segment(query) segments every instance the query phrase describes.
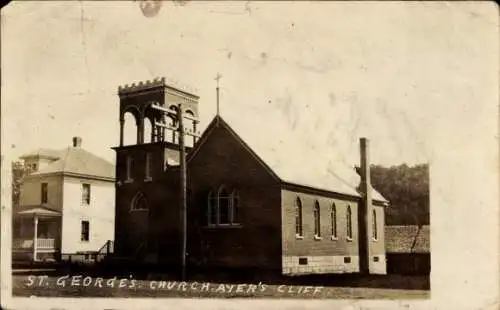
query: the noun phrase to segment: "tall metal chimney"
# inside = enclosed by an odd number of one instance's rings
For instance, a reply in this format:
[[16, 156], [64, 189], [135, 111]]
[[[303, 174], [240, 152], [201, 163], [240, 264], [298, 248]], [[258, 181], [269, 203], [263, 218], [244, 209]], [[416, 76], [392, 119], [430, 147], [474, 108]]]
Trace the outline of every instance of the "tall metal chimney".
[[362, 199], [358, 213], [359, 217], [358, 221], [359, 225], [359, 246], [360, 268], [360, 273], [369, 273], [370, 251], [370, 230], [368, 229], [370, 222], [370, 214], [372, 207], [372, 190], [370, 172], [369, 145], [368, 139], [364, 137], [360, 139], [360, 151], [361, 163], [360, 169], [361, 181], [360, 188]]

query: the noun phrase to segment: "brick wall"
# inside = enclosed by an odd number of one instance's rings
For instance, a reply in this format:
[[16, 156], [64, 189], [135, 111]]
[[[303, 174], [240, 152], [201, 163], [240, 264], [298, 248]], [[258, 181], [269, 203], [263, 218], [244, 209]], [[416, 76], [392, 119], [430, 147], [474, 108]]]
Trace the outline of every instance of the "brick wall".
[[[282, 198], [282, 221], [283, 249], [282, 253], [283, 273], [288, 274], [333, 273], [354, 272], [359, 271], [358, 254], [357, 203], [356, 199], [345, 199], [319, 195], [318, 193], [307, 193], [284, 189], [281, 194]], [[297, 197], [301, 198], [302, 206], [303, 238], [296, 237], [295, 224], [295, 205]], [[314, 229], [314, 219], [313, 210], [316, 200], [320, 203], [320, 212], [321, 239], [315, 238]], [[337, 237], [332, 239], [331, 219], [330, 212], [333, 203], [335, 203], [337, 218]], [[347, 206], [351, 207], [352, 221], [352, 241], [347, 238]]]
[[373, 219], [372, 221], [373, 212], [370, 212], [370, 221], [368, 227], [370, 233], [368, 254], [369, 256], [369, 270], [370, 274], [386, 274], [386, 266], [385, 243], [384, 229], [385, 221], [385, 207], [373, 205], [371, 210], [376, 212], [377, 228], [377, 238], [375, 241], [373, 234]]
[[[142, 255], [146, 248], [136, 252], [141, 244], [153, 249], [159, 249], [161, 261], [169, 262], [173, 259], [178, 260], [180, 256], [170, 252], [179, 251], [180, 238], [178, 231], [179, 219], [178, 184], [179, 174], [171, 169], [164, 170], [164, 156], [166, 144], [160, 143], [137, 146], [131, 146], [117, 149], [117, 161], [116, 174], [118, 184], [116, 188], [115, 244], [115, 251], [118, 256], [130, 256], [134, 254]], [[147, 198], [149, 210], [131, 211], [132, 200], [139, 191]], [[148, 152], [152, 154], [151, 161], [151, 167], [152, 177], [150, 181], [145, 178], [145, 157]], [[126, 175], [126, 156], [133, 156], [134, 162], [132, 173], [132, 180], [127, 180]]]
[[[243, 147], [233, 135], [222, 126], [214, 128], [209, 137], [189, 163], [188, 186], [191, 192], [191, 202], [189, 210], [189, 218], [198, 221], [191, 223], [188, 241], [188, 252], [191, 260], [203, 265], [211, 267], [221, 266], [228, 267], [254, 267], [275, 269], [279, 270], [281, 266], [280, 190], [278, 183], [248, 150]], [[206, 213], [208, 192], [212, 189], [215, 193], [222, 183], [230, 190], [237, 189], [239, 193], [239, 202], [240, 226], [224, 228], [218, 227], [210, 228], [200, 225]]]

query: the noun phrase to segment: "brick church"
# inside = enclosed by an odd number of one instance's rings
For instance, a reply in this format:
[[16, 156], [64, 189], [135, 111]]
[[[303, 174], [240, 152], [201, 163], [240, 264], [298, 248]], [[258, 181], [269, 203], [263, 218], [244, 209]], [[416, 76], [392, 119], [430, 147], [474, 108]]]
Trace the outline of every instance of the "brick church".
[[[368, 140], [360, 139], [360, 175], [351, 167], [343, 168], [345, 177], [314, 160], [288, 165], [283, 162], [290, 157], [286, 150], [278, 152], [250, 143], [251, 133], [246, 134], [217, 114], [200, 137], [186, 136], [186, 141], [191, 142], [186, 148], [187, 226], [186, 265], [206, 268], [265, 269], [285, 275], [295, 275], [324, 273], [357, 273], [386, 274], [384, 228], [384, 210], [389, 203], [370, 185]], [[116, 181], [115, 255], [132, 261], [172, 266], [180, 266], [182, 254], [181, 180], [179, 134], [175, 129], [179, 122], [169, 118], [158, 107], [173, 110], [180, 108], [186, 117], [183, 122], [186, 132], [196, 133], [199, 97], [190, 92], [167, 84], [163, 78], [120, 87], [118, 93], [120, 100], [120, 145], [116, 148]], [[133, 114], [137, 127], [137, 143], [124, 146], [125, 113]], [[312, 177], [307, 172], [313, 169], [322, 177]], [[150, 132], [145, 131], [146, 123], [150, 123]], [[262, 136], [257, 139], [271, 139], [276, 137]]]

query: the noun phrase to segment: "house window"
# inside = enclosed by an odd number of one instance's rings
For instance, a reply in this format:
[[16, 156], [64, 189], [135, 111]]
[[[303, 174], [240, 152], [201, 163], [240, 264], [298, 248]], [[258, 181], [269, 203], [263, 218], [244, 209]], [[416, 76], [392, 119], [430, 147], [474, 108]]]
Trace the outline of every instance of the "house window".
[[296, 236], [303, 236], [302, 214], [302, 205], [301, 201], [299, 197], [296, 198], [295, 207], [295, 228]]
[[136, 194], [132, 201], [131, 210], [134, 211], [141, 211], [148, 210], [148, 203], [143, 193], [140, 192]]
[[215, 196], [213, 191], [210, 191], [208, 195], [207, 208], [206, 217], [207, 215], [207, 224], [210, 226], [217, 225], [221, 225], [225, 226], [230, 225], [237, 225], [239, 222], [240, 210], [239, 199], [239, 195], [238, 191], [234, 190], [230, 193], [224, 186], [221, 186], [217, 192], [217, 196]]
[[133, 160], [132, 156], [127, 156], [126, 164], [126, 181], [130, 181], [134, 180], [132, 178]]
[[376, 212], [374, 209], [372, 212], [372, 236], [374, 240], [377, 240], [378, 238], [378, 234], [377, 219]]
[[352, 214], [351, 207], [349, 206], [347, 206], [346, 220], [347, 224], [347, 238], [350, 240], [352, 240], [353, 233], [352, 228]]
[[47, 203], [48, 201], [48, 183], [42, 183], [41, 186], [41, 203]]
[[331, 234], [333, 239], [336, 239], [337, 237], [337, 212], [335, 203], [333, 203], [331, 207]]
[[151, 167], [152, 155], [151, 153], [147, 153], [146, 155], [145, 170], [145, 180], [149, 181], [150, 180], [152, 179], [151, 172]]
[[82, 221], [81, 224], [81, 241], [85, 241], [85, 242], [89, 241], [89, 221]]
[[320, 221], [320, 206], [318, 201], [316, 201], [314, 207], [314, 229], [315, 237], [319, 237], [321, 236]]
[[90, 184], [82, 184], [82, 205], [88, 205], [90, 204], [90, 200], [91, 194]]

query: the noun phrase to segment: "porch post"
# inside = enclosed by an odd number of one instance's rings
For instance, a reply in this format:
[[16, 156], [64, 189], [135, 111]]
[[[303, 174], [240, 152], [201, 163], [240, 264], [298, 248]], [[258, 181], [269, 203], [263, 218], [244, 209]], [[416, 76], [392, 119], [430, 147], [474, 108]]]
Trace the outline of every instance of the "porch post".
[[36, 261], [37, 261], [37, 240], [38, 222], [38, 217], [35, 213], [34, 218], [34, 236], [33, 241], [34, 239], [33, 246], [33, 260]]

